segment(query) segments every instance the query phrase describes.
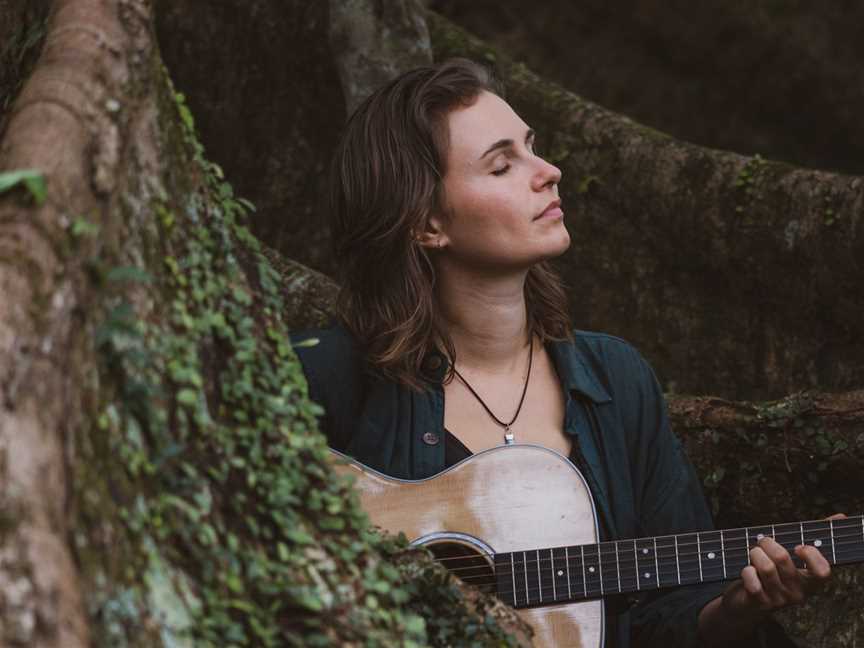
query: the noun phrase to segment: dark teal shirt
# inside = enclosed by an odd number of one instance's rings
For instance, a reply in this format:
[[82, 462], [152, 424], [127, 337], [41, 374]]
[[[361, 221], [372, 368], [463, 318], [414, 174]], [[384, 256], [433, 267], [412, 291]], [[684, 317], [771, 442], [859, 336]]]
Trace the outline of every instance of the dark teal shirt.
[[[680, 533], [713, 528], [712, 520], [697, 477], [678, 440], [671, 431], [661, 390], [651, 368], [632, 345], [610, 335], [576, 331], [573, 342], [554, 342], [547, 346], [560, 380], [565, 401], [564, 432], [573, 440], [571, 458], [589, 482], [601, 522], [601, 536], [605, 540]], [[432, 387], [418, 392], [368, 372], [358, 347], [344, 328], [338, 327], [293, 335], [294, 342], [317, 337], [320, 343], [296, 348], [308, 380], [310, 397], [325, 408], [320, 424], [332, 447], [381, 472], [403, 479], [422, 479], [445, 469], [444, 397], [441, 382], [447, 370], [446, 359], [438, 353], [429, 354], [422, 365]], [[606, 646], [695, 646], [698, 613], [706, 602], [722, 593], [722, 584], [715, 583], [655, 592], [629, 607], [623, 600], [607, 601]]]

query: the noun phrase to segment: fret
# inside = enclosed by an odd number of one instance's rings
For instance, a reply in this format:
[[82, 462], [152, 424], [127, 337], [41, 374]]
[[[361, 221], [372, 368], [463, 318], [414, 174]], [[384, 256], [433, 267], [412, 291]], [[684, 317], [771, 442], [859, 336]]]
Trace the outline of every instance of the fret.
[[603, 594], [603, 585], [601, 577], [601, 572], [602, 566], [600, 562], [601, 559], [599, 549], [599, 545], [583, 545], [583, 556], [584, 554], [583, 566], [585, 577], [585, 585], [586, 597], [595, 597]]
[[801, 534], [798, 523], [788, 523], [786, 524], [772, 525], [772, 531], [775, 539], [790, 555], [794, 564], [798, 567], [803, 567], [803, 562], [794, 553], [794, 548], [801, 543]]
[[535, 554], [538, 566], [538, 575], [537, 579], [538, 597], [541, 603], [545, 603], [554, 602], [553, 591], [553, 574], [548, 554], [546, 549], [536, 549]]
[[725, 576], [723, 568], [722, 553], [723, 549], [721, 539], [721, 532], [717, 531], [707, 531], [697, 534], [700, 556], [700, 579], [704, 582], [710, 582], [724, 580]]
[[678, 538], [677, 534], [674, 538], [675, 555], [677, 578], [678, 584], [681, 584], [681, 576], [679, 556], [678, 542]]
[[677, 534], [678, 561], [680, 578], [680, 583], [685, 585], [698, 583], [702, 581], [701, 577], [700, 564], [701, 558], [697, 533]]
[[584, 544], [581, 548], [581, 558], [582, 578], [584, 594], [586, 598], [588, 597], [587, 580], [585, 564], [585, 559]]
[[600, 590], [601, 595], [605, 594], [605, 590], [603, 580], [603, 572], [602, 549], [602, 545], [596, 545], [597, 549], [597, 569], [599, 574], [599, 578]]
[[696, 533], [697, 547], [699, 566], [699, 578], [700, 582], [704, 582], [702, 564], [702, 554], [701, 541], [698, 533], [697, 535]]
[[633, 544], [634, 560], [635, 578], [635, 582], [637, 591], [641, 589], [640, 582], [640, 572], [638, 558], [638, 554], [637, 549], [636, 542], [634, 539]]
[[570, 564], [569, 557], [569, 548], [565, 546], [565, 555], [566, 573], [568, 593], [568, 599], [573, 599], [571, 588]]
[[721, 547], [721, 552], [723, 571], [723, 576], [724, 580], [728, 579], [727, 573], [726, 560], [725, 546], [724, 531], [722, 530], [720, 531]]
[[523, 551], [525, 566], [525, 584], [526, 588], [527, 604], [531, 605], [539, 603], [540, 599], [538, 586], [539, 572], [536, 556], [534, 551]]
[[635, 540], [623, 540], [616, 542], [619, 559], [619, 592], [632, 592], [640, 589]]
[[731, 579], [738, 578], [743, 568], [750, 564], [748, 539], [746, 529], [733, 529], [724, 531], [724, 552], [726, 572], [726, 578]]
[[514, 607], [524, 607], [528, 605], [527, 594], [527, 586], [526, 573], [524, 561], [524, 552], [515, 552], [511, 555], [512, 561], [514, 588]]
[[539, 557], [539, 550], [535, 550], [535, 559], [537, 566], [537, 575], [538, 595], [538, 599], [541, 603], [543, 599], [542, 581], [541, 578], [541, 569]]
[[829, 521], [831, 540], [832, 564], [836, 564], [836, 545], [834, 531], [834, 523], [833, 519]]
[[658, 587], [662, 587], [679, 584], [677, 555], [676, 546], [676, 540], [675, 536], [665, 536], [656, 538], [656, 555], [658, 563]]
[[619, 555], [618, 544], [617, 540], [614, 544], [616, 564], [617, 586], [618, 592], [622, 592], [621, 585], [620, 557]]
[[855, 517], [851, 518], [841, 519], [834, 522], [835, 533], [837, 541], [836, 546], [837, 564], [843, 564], [860, 561], [864, 561], [864, 517]]
[[513, 600], [513, 604], [514, 608], [517, 604], [516, 593], [516, 573], [514, 561], [514, 555], [511, 551], [510, 555], [511, 567], [511, 576], [513, 591], [512, 589]]
[[552, 556], [553, 568], [553, 590], [554, 600], [559, 601], [569, 600], [572, 598], [569, 587], [569, 567], [567, 563], [567, 547], [558, 547], [550, 550]]
[[802, 523], [803, 527], [804, 544], [815, 546], [830, 563], [832, 556], [830, 546], [831, 541], [830, 526], [827, 521], [811, 521]]
[[517, 605], [515, 581], [515, 567], [512, 553], [502, 553], [494, 555], [495, 572], [497, 595], [506, 603], [514, 607]]
[[542, 603], [555, 602], [554, 589], [554, 573], [550, 558], [551, 550], [547, 549], [536, 549], [538, 565], [538, 586], [540, 599]]
[[572, 551], [568, 552], [568, 568], [571, 580], [572, 599], [577, 600], [583, 599], [588, 597], [584, 565], [584, 546], [574, 546]]
[[659, 586], [656, 555], [654, 548], [655, 542], [653, 538], [636, 539], [634, 543], [637, 559], [637, 563], [638, 581], [640, 585], [640, 589], [652, 589]]
[[758, 546], [760, 540], [761, 540], [765, 537], [774, 537], [773, 526], [763, 526], [759, 527], [751, 527], [748, 529], [749, 535], [749, 547], [752, 548]]
[[604, 595], [620, 592], [618, 576], [618, 554], [616, 541], [611, 541], [602, 543], [598, 546], [600, 554], [598, 562], [600, 566], [601, 583]]

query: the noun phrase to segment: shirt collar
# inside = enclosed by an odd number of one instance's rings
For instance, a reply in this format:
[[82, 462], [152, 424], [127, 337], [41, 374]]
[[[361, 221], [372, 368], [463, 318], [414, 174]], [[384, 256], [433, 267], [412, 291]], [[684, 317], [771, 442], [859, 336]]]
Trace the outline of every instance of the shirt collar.
[[[552, 358], [559, 377], [564, 387], [570, 391], [586, 396], [595, 403], [607, 403], [612, 401], [611, 397], [588, 360], [577, 349], [570, 341], [554, 341], [546, 346]], [[438, 351], [432, 351], [425, 356], [422, 365], [422, 371], [428, 379], [435, 383], [440, 383], [450, 367], [446, 357]]]
[[607, 403], [613, 401], [599, 376], [586, 357], [577, 348], [571, 341], [553, 341], [547, 347], [553, 360], [560, 379], [565, 388], [571, 391], [585, 396], [595, 403]]

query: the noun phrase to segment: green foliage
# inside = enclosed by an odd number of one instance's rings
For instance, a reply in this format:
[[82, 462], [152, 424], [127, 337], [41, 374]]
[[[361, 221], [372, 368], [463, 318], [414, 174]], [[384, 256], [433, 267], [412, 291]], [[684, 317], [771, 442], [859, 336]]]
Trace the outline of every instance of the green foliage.
[[[308, 399], [301, 368], [289, 341], [278, 277], [244, 222], [252, 205], [236, 197], [217, 166], [207, 162], [192, 130], [193, 120], [180, 95], [175, 96], [185, 139], [206, 181], [179, 206], [163, 201], [153, 207], [163, 261], [161, 269], [118, 266], [105, 272], [106, 311], [94, 340], [102, 359], [100, 383], [116, 388], [103, 402], [89, 443], [106, 449], [104, 471], [123, 501], [123, 526], [135, 560], [129, 571], [147, 574], [149, 602], [120, 589], [93, 612], [103, 618], [103, 642], [121, 646], [143, 603], [163, 613], [162, 645], [227, 646], [322, 646], [351, 642], [364, 645], [516, 645], [480, 603], [466, 602], [448, 574], [426, 557], [406, 559], [406, 538], [382, 537], [372, 530], [348, 482], [329, 470], [329, 450], [316, 425], [320, 409]], [[153, 600], [154, 583], [181, 582], [184, 595]], [[145, 321], [135, 312], [142, 295], [165, 307]]]
[[746, 212], [746, 206], [763, 197], [761, 185], [767, 163], [760, 155], [756, 155], [748, 160], [741, 169], [734, 184], [736, 191], [736, 203], [735, 212], [741, 216], [746, 224], [753, 224], [752, 214]]
[[24, 169], [0, 173], [0, 194], [5, 193], [16, 187], [21, 186], [25, 188], [37, 205], [43, 204], [47, 195], [45, 180], [43, 175], [39, 170], [31, 169]]

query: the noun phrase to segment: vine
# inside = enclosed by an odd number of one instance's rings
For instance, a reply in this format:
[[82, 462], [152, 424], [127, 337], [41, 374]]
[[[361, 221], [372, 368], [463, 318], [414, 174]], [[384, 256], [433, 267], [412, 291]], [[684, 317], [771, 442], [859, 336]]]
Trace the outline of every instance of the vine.
[[[518, 645], [497, 623], [491, 601], [466, 601], [453, 579], [424, 552], [408, 549], [405, 537], [383, 536], [372, 530], [348, 482], [330, 471], [326, 441], [316, 428], [320, 408], [308, 399], [301, 368], [290, 343], [279, 286], [280, 279], [245, 223], [253, 205], [236, 197], [219, 167], [205, 159], [182, 94], [174, 95], [187, 151], [204, 176], [202, 186], [178, 206], [161, 199], [153, 209], [163, 261], [152, 273], [126, 265], [106, 271], [106, 316], [94, 339], [102, 360], [101, 383], [114, 386], [111, 397], [105, 398], [90, 438], [90, 455], [113, 458], [102, 467], [122, 508], [123, 539], [131, 556], [125, 585], [106, 594], [94, 608], [106, 644], [127, 645], [143, 608], [157, 615], [162, 645], [229, 646], [322, 646], [348, 642], [365, 645]], [[140, 301], [165, 305], [164, 311], [142, 319], [138, 314]], [[147, 595], [134, 588], [135, 574], [144, 574]]]

